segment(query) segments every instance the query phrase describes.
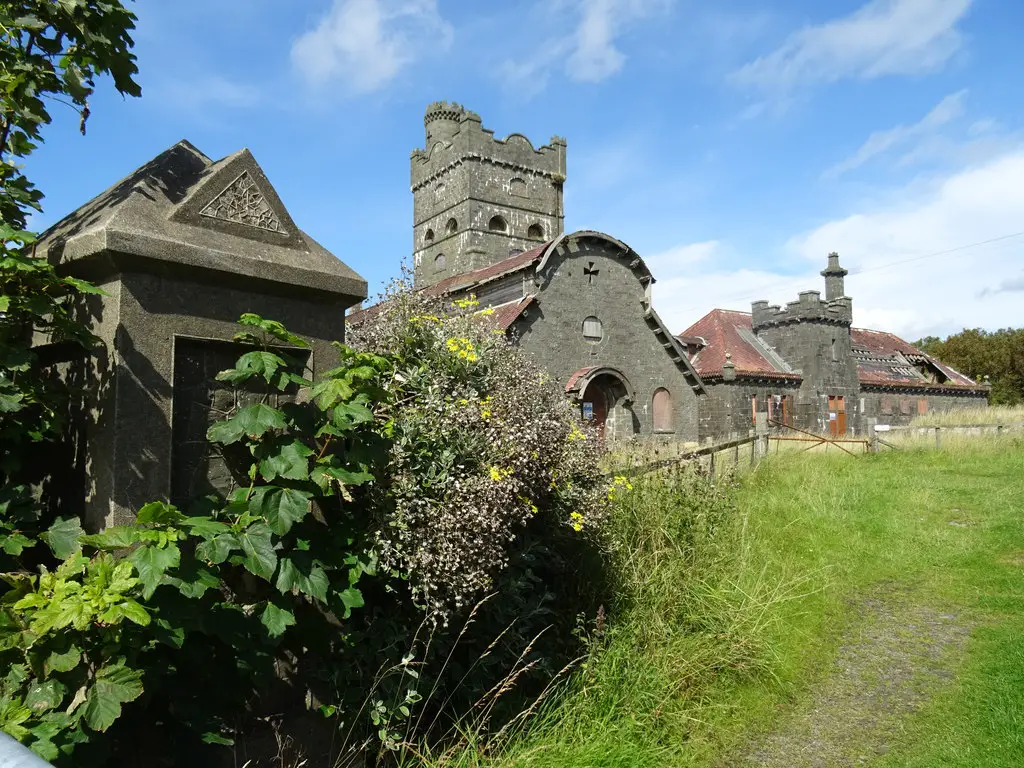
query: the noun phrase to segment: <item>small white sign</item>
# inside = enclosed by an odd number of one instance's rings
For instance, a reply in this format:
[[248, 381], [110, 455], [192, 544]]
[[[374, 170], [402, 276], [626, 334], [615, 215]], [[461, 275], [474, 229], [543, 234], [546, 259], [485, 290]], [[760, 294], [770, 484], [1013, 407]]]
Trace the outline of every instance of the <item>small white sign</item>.
[[875, 432], [885, 432], [890, 431], [890, 425], [884, 424], [880, 424], [875, 426]]

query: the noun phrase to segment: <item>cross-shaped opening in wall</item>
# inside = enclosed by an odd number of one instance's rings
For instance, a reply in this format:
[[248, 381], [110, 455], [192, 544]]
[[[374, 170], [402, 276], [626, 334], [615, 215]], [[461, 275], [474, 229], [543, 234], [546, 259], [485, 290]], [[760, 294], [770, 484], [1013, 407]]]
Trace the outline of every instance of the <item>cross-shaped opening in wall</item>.
[[595, 268], [594, 262], [589, 262], [587, 266], [583, 268], [583, 273], [588, 279], [588, 283], [592, 284], [594, 279], [599, 273], [599, 269]]

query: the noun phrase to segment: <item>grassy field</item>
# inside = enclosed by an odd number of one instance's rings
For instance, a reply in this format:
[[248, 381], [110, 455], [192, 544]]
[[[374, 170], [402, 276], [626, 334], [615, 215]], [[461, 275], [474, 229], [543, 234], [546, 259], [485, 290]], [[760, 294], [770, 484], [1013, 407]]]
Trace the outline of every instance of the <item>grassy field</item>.
[[[456, 766], [633, 766], [818, 765], [785, 757], [809, 744], [801, 727], [813, 711], [830, 713], [826, 726], [847, 728], [817, 748], [823, 765], [844, 764], [851, 749], [855, 763], [883, 766], [1021, 766], [1024, 756], [1024, 440], [1006, 437], [942, 450], [909, 450], [866, 456], [787, 454], [772, 457], [732, 486], [714, 488], [684, 473], [639, 481], [616, 513], [614, 563], [621, 594], [609, 610], [608, 626], [593, 637], [594, 650], [564, 691], [547, 699], [525, 728], [483, 748], [460, 749], [416, 764]], [[933, 670], [888, 669], [878, 649], [901, 661], [924, 652]], [[851, 658], [860, 659], [854, 684], [834, 672]], [[864, 699], [862, 686], [878, 685], [879, 699]], [[911, 693], [913, 706], [893, 707]]]
[[1024, 406], [989, 406], [991, 407], [961, 409], [945, 412], [936, 412], [916, 417], [911, 423], [915, 426], [941, 426], [1013, 424], [1024, 422]]

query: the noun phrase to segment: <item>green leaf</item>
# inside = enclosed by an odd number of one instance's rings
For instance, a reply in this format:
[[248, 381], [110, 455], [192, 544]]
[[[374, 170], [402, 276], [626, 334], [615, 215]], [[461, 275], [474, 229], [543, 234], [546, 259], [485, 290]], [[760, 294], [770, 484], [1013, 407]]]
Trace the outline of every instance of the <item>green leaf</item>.
[[24, 701], [25, 705], [38, 715], [49, 710], [57, 708], [61, 703], [67, 690], [65, 686], [57, 680], [51, 679], [33, 685], [29, 688]]
[[121, 704], [135, 700], [143, 691], [141, 670], [127, 669], [122, 662], [103, 668], [97, 672], [95, 682], [86, 695], [84, 718], [91, 729], [101, 732], [107, 730], [121, 714]]
[[265, 319], [254, 313], [245, 313], [239, 318], [238, 324], [245, 326], [256, 327], [284, 342], [302, 348], [308, 348], [309, 344], [305, 339], [290, 332], [279, 322]]
[[260, 402], [240, 409], [236, 414], [227, 420], [214, 425], [207, 431], [207, 436], [210, 441], [223, 444], [229, 444], [235, 442], [245, 434], [254, 439], [261, 436], [271, 429], [283, 429], [286, 425], [285, 417], [280, 411]]
[[172, 544], [164, 548], [152, 545], [139, 546], [131, 555], [130, 560], [135, 565], [140, 580], [144, 587], [143, 597], [148, 600], [160, 584], [165, 572], [170, 568], [175, 567], [180, 563], [180, 552], [177, 546]]
[[352, 398], [354, 392], [350, 384], [339, 378], [321, 380], [312, 388], [311, 395], [320, 409], [325, 411], [333, 407], [340, 402], [346, 401]]
[[240, 543], [234, 534], [229, 533], [219, 535], [213, 539], [205, 541], [198, 545], [196, 549], [196, 557], [204, 561], [216, 564], [223, 563], [233, 550], [240, 548]]
[[14, 533], [7, 535], [0, 534], [0, 548], [9, 555], [14, 556], [19, 556], [27, 548], [34, 546], [35, 542], [20, 533]]
[[81, 652], [76, 646], [72, 645], [65, 651], [61, 652], [54, 651], [50, 653], [43, 663], [44, 674], [48, 675], [54, 672], [69, 672], [75, 668], [79, 663], [81, 659]]
[[210, 538], [230, 531], [230, 526], [225, 523], [214, 520], [209, 517], [186, 517], [181, 522], [182, 525], [188, 528], [191, 535], [198, 536], [205, 538]]
[[150, 614], [139, 603], [134, 600], [129, 599], [120, 605], [125, 618], [140, 626], [148, 626], [151, 621]]
[[259, 350], [246, 353], [237, 360], [235, 368], [219, 373], [216, 378], [220, 380], [232, 381], [236, 383], [244, 381], [255, 375], [261, 375], [269, 384], [275, 377], [275, 373], [280, 369], [286, 367], [286, 361], [275, 353]]
[[59, 757], [60, 753], [58, 749], [54, 743], [48, 739], [37, 739], [29, 745], [31, 750], [44, 760], [49, 761], [54, 761]]
[[261, 578], [270, 581], [276, 569], [278, 560], [272, 540], [272, 531], [266, 524], [256, 523], [238, 534], [238, 539], [245, 556], [242, 564], [248, 571]]
[[137, 522], [144, 524], [155, 524], [160, 525], [173, 524], [181, 521], [186, 517], [175, 506], [160, 501], [156, 501], [145, 504], [139, 511], [137, 515]]
[[281, 558], [276, 587], [281, 593], [294, 592], [300, 592], [308, 595], [321, 602], [326, 602], [329, 585], [329, 578], [322, 567], [303, 553], [295, 553], [290, 557]]
[[353, 608], [363, 607], [365, 604], [363, 596], [361, 591], [354, 587], [350, 587], [338, 594], [345, 607], [343, 618], [348, 618], [351, 614]]
[[210, 744], [229, 746], [234, 746], [234, 740], [213, 732], [206, 732], [201, 737], [203, 742]]
[[97, 534], [85, 535], [80, 537], [80, 541], [84, 545], [103, 550], [114, 550], [132, 546], [139, 541], [139, 529], [132, 526], [113, 526]]
[[261, 617], [261, 622], [266, 626], [271, 637], [277, 637], [284, 633], [287, 627], [295, 625], [296, 621], [293, 613], [285, 608], [280, 607], [273, 602], [268, 601]]
[[78, 518], [58, 518], [45, 533], [40, 534], [40, 538], [46, 542], [55, 556], [63, 561], [81, 549], [79, 540], [84, 532]]
[[341, 467], [321, 466], [316, 466], [312, 472], [312, 476], [319, 486], [325, 489], [329, 488], [333, 481], [343, 486], [356, 486], [371, 482], [375, 479], [372, 474], [364, 471], [353, 471]]
[[274, 486], [263, 486], [254, 490], [250, 502], [250, 511], [265, 518], [272, 531], [279, 535], [286, 535], [293, 524], [301, 520], [309, 512], [309, 505], [312, 494], [299, 490]]
[[267, 447], [273, 452], [263, 458], [259, 465], [260, 474], [269, 482], [279, 477], [297, 480], [305, 480], [309, 478], [308, 459], [314, 452], [298, 439], [282, 444], [273, 444]]

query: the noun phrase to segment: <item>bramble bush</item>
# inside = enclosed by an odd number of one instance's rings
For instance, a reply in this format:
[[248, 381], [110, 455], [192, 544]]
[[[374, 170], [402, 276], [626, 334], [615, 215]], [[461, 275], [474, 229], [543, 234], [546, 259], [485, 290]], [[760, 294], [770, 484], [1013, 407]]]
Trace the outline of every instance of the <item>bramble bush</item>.
[[[538, 575], [561, 567], [566, 588], [579, 570], [578, 551], [594, 549], [608, 495], [595, 440], [577, 422], [563, 395], [467, 302], [451, 307], [402, 290], [389, 298], [375, 323], [356, 334], [360, 352], [338, 343], [339, 365], [314, 381], [304, 378], [301, 361], [284, 350], [307, 345], [276, 322], [246, 314], [236, 341], [250, 348], [220, 380], [268, 395], [232, 412], [209, 430], [208, 439], [222, 448], [246, 482], [226, 496], [201, 499], [185, 512], [161, 501], [144, 506], [135, 522], [86, 536], [76, 520], [57, 520], [44, 535], [57, 567], [21, 568], [2, 574], [10, 589], [0, 599], [0, 659], [10, 671], [0, 684], [0, 726], [50, 760], [75, 755], [76, 764], [109, 763], [158, 737], [153, 722], [159, 722], [180, 756], [205, 744], [229, 744], [272, 709], [318, 709], [327, 728], [346, 730], [338, 749], [392, 753], [453, 716], [442, 712], [501, 681], [510, 660], [541, 651], [525, 633], [552, 622], [552, 610], [535, 610], [561, 588]], [[487, 652], [481, 651], [481, 634], [507, 620], [524, 625]], [[449, 628], [465, 619], [469, 607], [495, 589], [497, 612], [476, 606], [475, 630]], [[303, 396], [273, 408], [270, 395], [298, 386]], [[430, 713], [413, 719], [413, 708], [422, 698]], [[421, 693], [419, 680], [427, 671], [433, 682]], [[572, 646], [562, 626], [559, 651]]]

